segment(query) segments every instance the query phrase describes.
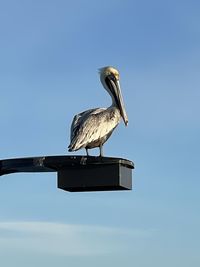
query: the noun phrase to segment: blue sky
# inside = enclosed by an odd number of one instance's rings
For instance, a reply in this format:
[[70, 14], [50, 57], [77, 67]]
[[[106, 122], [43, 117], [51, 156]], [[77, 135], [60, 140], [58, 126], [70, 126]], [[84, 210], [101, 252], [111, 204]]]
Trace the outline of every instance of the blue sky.
[[[200, 32], [199, 1], [175, 1], [85, 0], [70, 1], [54, 0], [17, 1], [9, 0], [0, 2], [0, 79], [1, 159], [8, 158], [47, 155], [68, 155], [69, 132], [73, 115], [88, 108], [109, 106], [111, 101], [99, 82], [98, 68], [111, 64], [120, 70], [122, 91], [129, 119], [129, 126], [125, 128], [122, 122], [104, 147], [105, 155], [126, 158], [134, 161], [136, 168], [133, 174], [134, 188], [129, 192], [79, 193], [69, 193], [56, 189], [56, 175], [52, 173], [34, 174], [16, 174], [0, 177], [0, 265], [6, 267], [19, 266], [23, 267], [32, 266], [108, 266], [169, 267], [200, 266], [199, 247], [200, 232], [199, 195], [200, 128], [199, 123], [200, 75]], [[85, 154], [84, 150], [73, 154]]]

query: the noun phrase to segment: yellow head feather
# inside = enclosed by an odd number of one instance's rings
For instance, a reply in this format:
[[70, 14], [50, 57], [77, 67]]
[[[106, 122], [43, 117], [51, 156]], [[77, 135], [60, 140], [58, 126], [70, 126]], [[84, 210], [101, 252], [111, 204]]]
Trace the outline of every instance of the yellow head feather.
[[107, 76], [111, 74], [112, 74], [117, 78], [115, 79], [119, 80], [119, 72], [116, 68], [109, 66], [105, 66], [107, 67], [100, 68], [99, 71], [100, 75]]

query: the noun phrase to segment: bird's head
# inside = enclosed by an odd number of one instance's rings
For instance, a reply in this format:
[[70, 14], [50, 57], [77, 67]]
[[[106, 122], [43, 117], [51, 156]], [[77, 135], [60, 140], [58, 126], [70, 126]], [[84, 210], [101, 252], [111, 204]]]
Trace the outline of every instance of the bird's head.
[[115, 80], [119, 80], [120, 76], [119, 78], [119, 72], [116, 68], [109, 66], [105, 67], [99, 69], [100, 77], [105, 78], [107, 76], [112, 75], [117, 79]]

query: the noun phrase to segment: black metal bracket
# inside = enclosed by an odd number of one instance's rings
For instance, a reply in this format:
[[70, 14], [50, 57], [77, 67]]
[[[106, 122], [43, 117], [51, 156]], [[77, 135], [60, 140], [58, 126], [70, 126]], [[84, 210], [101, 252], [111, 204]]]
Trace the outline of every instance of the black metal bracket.
[[0, 175], [23, 172], [57, 172], [58, 188], [68, 191], [74, 192], [93, 191], [132, 190], [132, 170], [134, 166], [133, 162], [126, 159], [106, 157], [82, 156], [39, 156], [41, 157], [20, 158], [0, 160]]

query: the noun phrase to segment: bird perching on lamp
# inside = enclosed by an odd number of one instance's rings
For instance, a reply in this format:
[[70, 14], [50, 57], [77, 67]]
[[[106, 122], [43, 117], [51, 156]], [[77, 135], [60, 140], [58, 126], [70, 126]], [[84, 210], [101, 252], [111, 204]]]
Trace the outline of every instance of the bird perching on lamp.
[[58, 188], [73, 192], [93, 191], [132, 190], [132, 170], [134, 166], [133, 162], [120, 158], [115, 158], [103, 157], [102, 149], [103, 145], [111, 135], [113, 131], [117, 126], [122, 118], [127, 127], [128, 119], [125, 109], [121, 92], [119, 80], [119, 71], [112, 67], [105, 67], [100, 69], [100, 79], [103, 86], [111, 96], [112, 100], [112, 105], [107, 108], [97, 108], [88, 110], [78, 114], [74, 118], [71, 127], [71, 141], [69, 147], [69, 152], [85, 148], [88, 156], [88, 150], [96, 147], [100, 147], [100, 157], [89, 157], [77, 156], [73, 157], [69, 156], [49, 156], [22, 158], [0, 160], [0, 176], [3, 175], [18, 172], [57, 172]]
[[71, 139], [68, 152], [76, 151], [85, 147], [86, 151], [88, 157], [89, 155], [88, 150], [99, 146], [100, 152], [100, 156], [103, 157], [103, 146], [119, 123], [122, 118], [126, 126], [128, 125], [128, 119], [124, 105], [123, 98], [121, 92], [120, 84], [119, 79], [120, 81], [119, 71], [113, 67], [107, 66], [99, 70], [100, 76], [100, 80], [103, 86], [112, 98], [112, 103], [110, 107], [106, 108], [96, 108], [84, 111], [76, 115], [75, 116], [72, 122], [71, 129]]

